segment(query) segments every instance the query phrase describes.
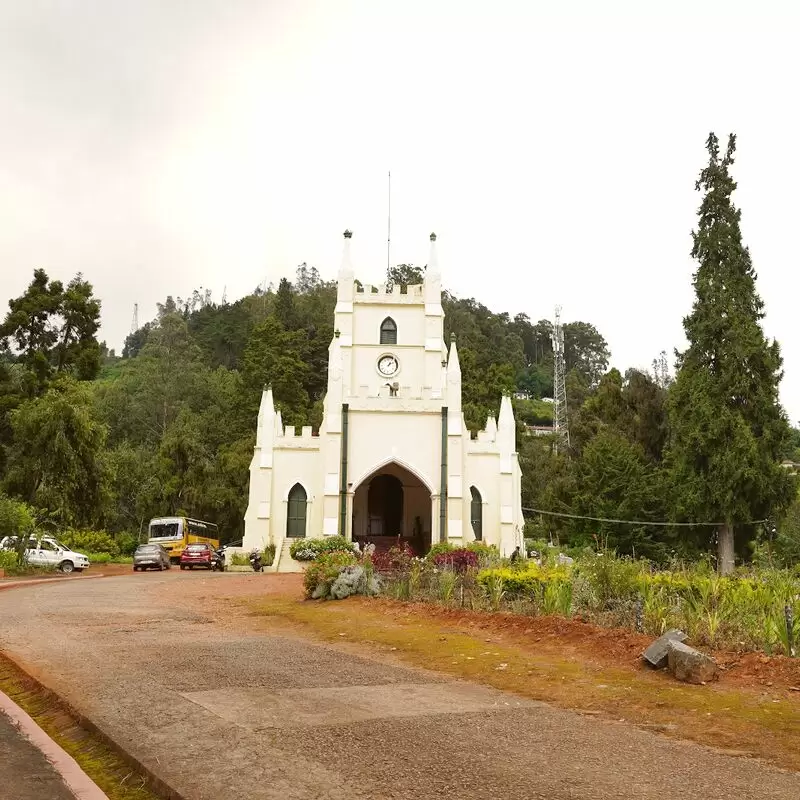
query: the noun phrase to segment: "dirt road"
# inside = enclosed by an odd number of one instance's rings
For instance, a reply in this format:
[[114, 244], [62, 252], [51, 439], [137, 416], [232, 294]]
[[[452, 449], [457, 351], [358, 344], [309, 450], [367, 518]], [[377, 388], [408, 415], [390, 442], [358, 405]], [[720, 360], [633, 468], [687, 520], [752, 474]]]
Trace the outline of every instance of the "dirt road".
[[660, 798], [688, 794], [705, 798], [795, 798], [800, 796], [800, 775], [658, 736], [622, 723], [605, 722], [432, 673], [390, 665], [291, 636], [256, 633], [216, 598], [266, 590], [274, 576], [170, 573], [49, 584], [0, 593], [0, 645], [83, 712], [187, 800], [346, 798], [507, 798], [513, 800], [584, 798]]

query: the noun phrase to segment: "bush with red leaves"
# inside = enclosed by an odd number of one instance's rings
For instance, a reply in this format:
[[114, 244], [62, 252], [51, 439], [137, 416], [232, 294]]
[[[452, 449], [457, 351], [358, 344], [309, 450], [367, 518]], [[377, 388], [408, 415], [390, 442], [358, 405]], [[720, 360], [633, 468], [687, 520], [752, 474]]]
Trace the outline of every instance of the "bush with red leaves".
[[479, 564], [478, 554], [471, 550], [464, 548], [459, 548], [451, 551], [438, 553], [434, 558], [434, 564], [439, 568], [450, 568], [457, 572], [462, 573], [471, 568], [477, 568]]
[[415, 556], [408, 544], [404, 543], [401, 547], [396, 546], [387, 551], [380, 552], [376, 551], [369, 557], [376, 572], [383, 573], [394, 573], [408, 570]]

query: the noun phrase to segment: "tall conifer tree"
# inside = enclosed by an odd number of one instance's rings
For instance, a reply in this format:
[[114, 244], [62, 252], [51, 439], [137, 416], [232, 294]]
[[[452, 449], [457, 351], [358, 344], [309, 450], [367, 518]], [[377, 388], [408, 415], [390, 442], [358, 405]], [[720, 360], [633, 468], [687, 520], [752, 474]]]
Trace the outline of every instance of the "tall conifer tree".
[[699, 262], [693, 280], [696, 296], [691, 314], [683, 320], [689, 348], [678, 355], [678, 375], [670, 392], [669, 415], [671, 434], [669, 457], [678, 518], [722, 523], [718, 529], [718, 568], [724, 575], [733, 569], [736, 546], [741, 547], [750, 532], [748, 523], [772, 515], [789, 503], [793, 493], [792, 480], [779, 463], [790, 428], [777, 396], [782, 364], [778, 342], [767, 340], [762, 329], [763, 303], [756, 291], [756, 276], [748, 249], [743, 245], [740, 227], [741, 213], [730, 200], [736, 185], [730, 174], [735, 150], [735, 135], [730, 135], [725, 154], [721, 158], [718, 139], [712, 132], [706, 142], [710, 162], [701, 172], [695, 189], [704, 192], [697, 230], [693, 232], [692, 256]]

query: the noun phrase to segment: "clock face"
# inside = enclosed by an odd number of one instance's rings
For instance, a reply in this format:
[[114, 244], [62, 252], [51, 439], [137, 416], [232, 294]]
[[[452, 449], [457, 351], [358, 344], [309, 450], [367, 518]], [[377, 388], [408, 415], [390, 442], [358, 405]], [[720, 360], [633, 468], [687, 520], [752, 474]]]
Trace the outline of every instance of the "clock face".
[[392, 355], [383, 355], [378, 362], [378, 370], [380, 374], [386, 377], [391, 377], [398, 371], [399, 367], [397, 359]]

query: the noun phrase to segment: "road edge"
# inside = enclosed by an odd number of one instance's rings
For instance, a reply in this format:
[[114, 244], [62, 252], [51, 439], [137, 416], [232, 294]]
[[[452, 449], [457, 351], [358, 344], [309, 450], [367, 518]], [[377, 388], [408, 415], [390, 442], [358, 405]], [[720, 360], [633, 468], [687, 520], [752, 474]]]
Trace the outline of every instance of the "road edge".
[[82, 769], [75, 759], [71, 756], [41, 728], [26, 711], [20, 707], [4, 692], [0, 691], [0, 713], [4, 713], [27, 740], [41, 752], [59, 775], [70, 792], [79, 800], [108, 800], [107, 796]]
[[[40, 692], [52, 698], [66, 711], [76, 724], [95, 736], [104, 745], [123, 761], [147, 779], [149, 789], [164, 800], [191, 800], [172, 787], [128, 751], [69, 701], [48, 686], [39, 678], [34, 675], [15, 657], [7, 649], [0, 649], [0, 658]], [[102, 793], [97, 796], [97, 800], [107, 799], [107, 795]], [[32, 723], [46, 736], [48, 735], [31, 719]], [[82, 796], [78, 795], [78, 800], [84, 800]], [[95, 800], [88, 796], [86, 800]], [[2, 696], [6, 697], [5, 693], [1, 692]], [[25, 715], [24, 709], [20, 709]], [[68, 758], [72, 757], [65, 753]]]

